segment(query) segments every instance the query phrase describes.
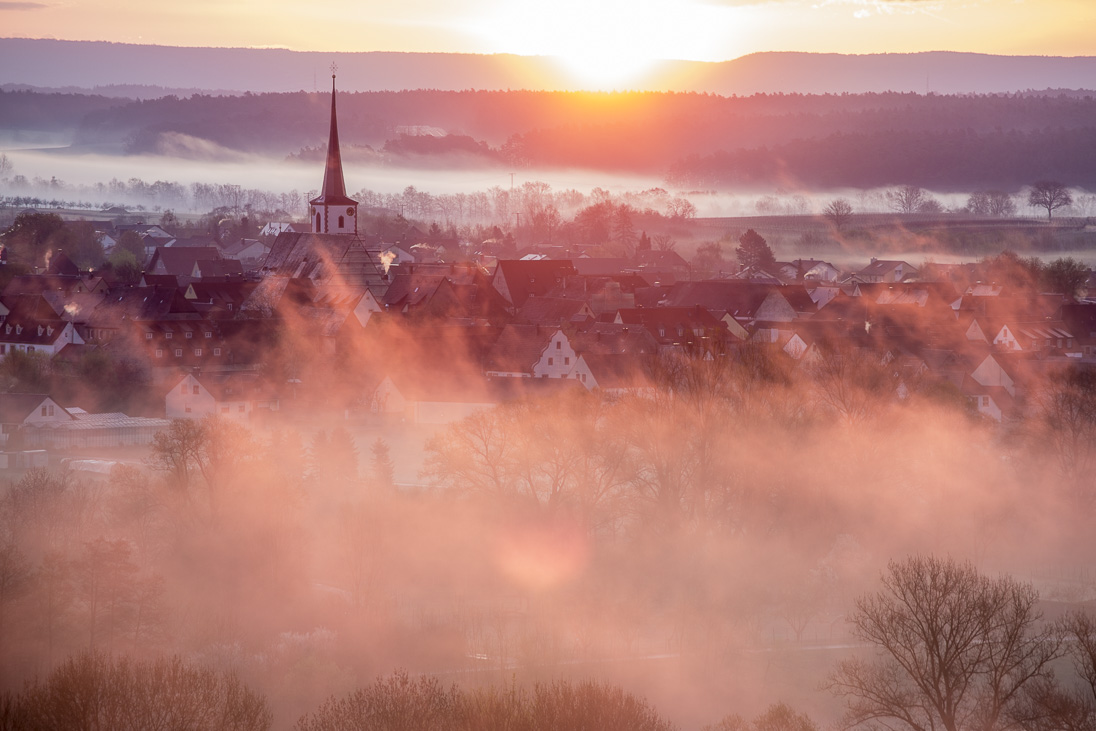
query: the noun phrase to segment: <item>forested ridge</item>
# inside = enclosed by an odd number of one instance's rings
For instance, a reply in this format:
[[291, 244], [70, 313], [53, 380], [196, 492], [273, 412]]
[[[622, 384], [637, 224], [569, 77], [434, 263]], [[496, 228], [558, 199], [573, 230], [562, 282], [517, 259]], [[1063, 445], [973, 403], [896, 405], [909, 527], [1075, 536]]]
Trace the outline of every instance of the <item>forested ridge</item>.
[[[349, 153], [366, 148], [384, 153], [380, 159], [398, 164], [407, 155], [436, 156], [440, 165], [458, 163], [445, 156], [479, 147], [480, 164], [511, 167], [567, 167], [661, 175], [682, 186], [714, 187], [753, 184], [868, 187], [904, 183], [959, 190], [975, 186], [1018, 187], [1037, 178], [1057, 178], [1077, 187], [1096, 183], [1096, 99], [1075, 94], [946, 96], [903, 93], [825, 95], [771, 94], [737, 97], [690, 93], [619, 93], [423, 90], [339, 94], [340, 133]], [[255, 94], [123, 101], [82, 95], [0, 91], [0, 129], [72, 129], [74, 147], [112, 145], [128, 153], [168, 153], [171, 136], [197, 138], [233, 150], [283, 157], [324, 144], [329, 93]], [[408, 135], [430, 134], [442, 141], [431, 145], [407, 144]]]

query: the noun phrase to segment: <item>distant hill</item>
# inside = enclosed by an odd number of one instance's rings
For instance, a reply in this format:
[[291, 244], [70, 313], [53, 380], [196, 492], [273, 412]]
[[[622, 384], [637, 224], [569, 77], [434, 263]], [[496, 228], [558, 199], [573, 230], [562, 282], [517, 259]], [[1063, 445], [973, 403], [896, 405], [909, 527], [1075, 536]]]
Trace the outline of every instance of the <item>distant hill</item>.
[[[130, 95], [143, 98], [196, 91], [281, 92], [322, 90], [328, 86], [331, 62], [339, 64], [340, 87], [348, 91], [381, 91], [411, 89], [462, 90], [570, 90], [582, 88], [553, 58], [500, 55], [371, 52], [365, 53], [300, 52], [275, 49], [192, 48], [52, 40], [0, 39], [0, 83], [9, 89], [32, 87], [54, 90], [88, 90], [103, 96]], [[911, 54], [850, 55], [795, 53], [758, 53], [721, 63], [663, 61], [636, 90], [704, 91], [727, 96], [760, 93], [853, 93], [890, 91], [945, 94], [994, 93], [1052, 89], [1090, 89], [1096, 87], [1096, 57], [995, 56], [969, 53], [930, 52]]]

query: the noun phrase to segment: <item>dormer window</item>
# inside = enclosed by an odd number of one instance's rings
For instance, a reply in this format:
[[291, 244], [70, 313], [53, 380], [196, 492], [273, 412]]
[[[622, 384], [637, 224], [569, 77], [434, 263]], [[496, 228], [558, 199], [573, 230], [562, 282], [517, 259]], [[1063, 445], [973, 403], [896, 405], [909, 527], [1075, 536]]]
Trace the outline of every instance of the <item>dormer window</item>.
[[21, 333], [23, 329], [21, 325], [16, 325], [16, 333], [17, 335], [21, 334]]
[[47, 326], [46, 331], [47, 336], [52, 336], [54, 330], [51, 326]]
[[37, 334], [40, 338], [42, 336], [44, 331], [44, 327], [40, 325], [37, 328]]
[[165, 339], [172, 339], [173, 333], [171, 332], [166, 332], [164, 335]]
[[185, 333], [185, 335], [186, 339], [190, 339], [193, 337], [193, 333], [189, 331]]

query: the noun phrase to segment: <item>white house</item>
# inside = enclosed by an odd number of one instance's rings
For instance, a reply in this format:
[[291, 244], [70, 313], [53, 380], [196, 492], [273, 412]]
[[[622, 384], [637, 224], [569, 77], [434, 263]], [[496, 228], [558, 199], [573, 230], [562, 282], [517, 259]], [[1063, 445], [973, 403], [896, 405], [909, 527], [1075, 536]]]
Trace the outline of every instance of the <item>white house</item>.
[[165, 396], [165, 408], [167, 419], [182, 418], [199, 419], [212, 415], [243, 421], [249, 420], [257, 412], [267, 410], [272, 412], [280, 409], [279, 397], [265, 391], [252, 375], [233, 375], [199, 379], [193, 374], [188, 374], [172, 386]]

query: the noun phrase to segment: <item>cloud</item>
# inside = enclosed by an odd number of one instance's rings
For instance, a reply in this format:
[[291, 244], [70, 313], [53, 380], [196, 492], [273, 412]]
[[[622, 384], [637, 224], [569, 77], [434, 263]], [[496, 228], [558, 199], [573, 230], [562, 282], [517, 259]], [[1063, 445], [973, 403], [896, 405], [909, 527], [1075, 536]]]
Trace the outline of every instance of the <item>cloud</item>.
[[49, 7], [48, 4], [35, 2], [16, 2], [0, 1], [0, 12], [5, 11], [43, 10]]
[[851, 6], [858, 9], [852, 14], [857, 18], [869, 17], [872, 13], [881, 14], [904, 13], [908, 14], [923, 13], [931, 15], [941, 10], [944, 4], [944, 0], [822, 0], [811, 6], [815, 8], [822, 8], [840, 6]]

